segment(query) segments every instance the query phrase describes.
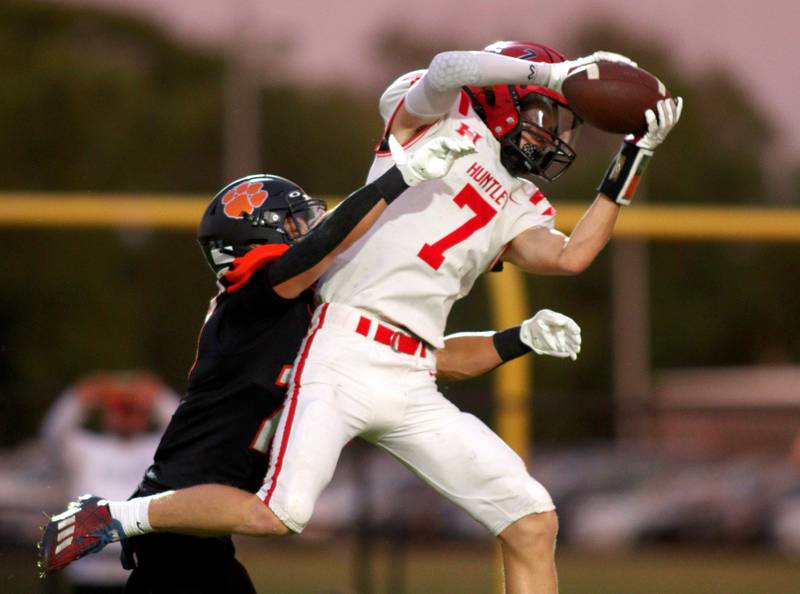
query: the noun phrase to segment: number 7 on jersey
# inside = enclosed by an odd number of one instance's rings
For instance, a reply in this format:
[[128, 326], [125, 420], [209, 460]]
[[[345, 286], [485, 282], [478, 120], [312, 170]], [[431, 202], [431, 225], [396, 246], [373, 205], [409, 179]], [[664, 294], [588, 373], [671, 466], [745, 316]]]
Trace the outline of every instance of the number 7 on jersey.
[[474, 213], [473, 217], [444, 237], [432, 244], [425, 244], [416, 255], [437, 271], [444, 261], [444, 252], [468, 238], [478, 230], [487, 225], [492, 218], [497, 215], [497, 211], [486, 202], [471, 185], [467, 184], [460, 192], [453, 197], [455, 204], [461, 208], [467, 207]]

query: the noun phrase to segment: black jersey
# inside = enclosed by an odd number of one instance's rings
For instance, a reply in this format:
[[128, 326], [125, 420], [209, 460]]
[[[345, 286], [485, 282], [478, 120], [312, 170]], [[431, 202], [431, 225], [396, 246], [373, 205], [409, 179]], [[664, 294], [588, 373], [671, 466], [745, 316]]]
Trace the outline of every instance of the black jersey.
[[208, 483], [221, 483], [254, 492], [261, 486], [268, 466], [268, 448], [272, 429], [277, 423], [292, 365], [309, 325], [312, 311], [312, 292], [307, 290], [295, 299], [284, 299], [272, 288], [296, 279], [319, 264], [334, 251], [382, 199], [387, 205], [408, 187], [397, 168], [393, 167], [376, 180], [354, 192], [314, 229], [291, 245], [265, 244], [255, 247], [233, 262], [233, 267], [223, 276], [228, 289], [216, 297], [200, 334], [196, 361], [190, 373], [188, 390], [166, 430], [138, 492], [144, 494]]
[[212, 302], [211, 309], [199, 337], [196, 361], [190, 373], [188, 389], [162, 438], [142, 487], [145, 492], [175, 489], [205, 483], [220, 483], [255, 492], [262, 483], [267, 469], [270, 420], [280, 412], [291, 367], [309, 325], [312, 311], [312, 294], [309, 290], [296, 299], [285, 299], [276, 294], [268, 282], [269, 265], [258, 271], [246, 285], [234, 293], [221, 292]]
[[[291, 367], [311, 321], [312, 303], [310, 290], [293, 299], [283, 299], [272, 288], [297, 279], [320, 263], [338, 247], [380, 200], [390, 203], [408, 187], [398, 169], [393, 167], [381, 177], [353, 193], [312, 231], [289, 246], [268, 243], [252, 249], [224, 274], [227, 290], [216, 297], [199, 337], [197, 357], [190, 374], [188, 390], [163, 436], [153, 462], [133, 497], [208, 483], [222, 483], [255, 493], [263, 482], [268, 466], [270, 427], [277, 424]], [[125, 567], [133, 569], [125, 592], [188, 592], [197, 593], [224, 592], [252, 594], [255, 590], [244, 568], [236, 561], [230, 536], [217, 539], [154, 533], [123, 540]], [[317, 279], [318, 275], [283, 293], [291, 294]], [[179, 549], [177, 565], [171, 551]]]

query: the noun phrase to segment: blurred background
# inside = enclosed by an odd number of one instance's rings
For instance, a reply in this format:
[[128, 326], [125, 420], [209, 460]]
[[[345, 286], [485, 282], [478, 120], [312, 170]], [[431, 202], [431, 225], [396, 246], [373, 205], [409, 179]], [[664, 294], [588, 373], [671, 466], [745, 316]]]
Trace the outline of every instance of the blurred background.
[[[33, 545], [42, 511], [56, 512], [69, 498], [95, 487], [67, 460], [73, 444], [101, 438], [125, 465], [116, 477], [126, 497], [146, 466], [194, 357], [195, 338], [215, 288], [193, 236], [204, 202], [229, 180], [261, 170], [289, 177], [313, 194], [340, 197], [362, 184], [382, 127], [376, 101], [387, 84], [408, 70], [425, 67], [438, 50], [480, 48], [499, 38], [527, 39], [553, 46], [573, 58], [600, 48], [629, 54], [687, 102], [681, 122], [651, 164], [635, 205], [621, 215], [623, 222], [648, 206], [711, 207], [701, 218], [709, 233], [681, 234], [698, 211], [681, 209], [671, 231], [620, 234], [586, 273], [574, 278], [525, 278], [523, 291], [529, 314], [545, 306], [571, 316], [582, 325], [584, 344], [577, 363], [537, 358], [520, 366], [526, 388], [514, 415], [532, 473], [549, 489], [561, 513], [560, 566], [562, 593], [800, 593], [800, 124], [795, 70], [800, 54], [795, 3], [771, 0], [759, 3], [632, 0], [460, 3], [451, 0], [390, 2], [301, 0], [284, 4], [251, 0], [4, 0], [0, 5], [0, 271], [0, 592], [67, 592], [71, 578], [35, 580]], [[348, 448], [307, 534], [278, 542], [239, 541], [240, 556], [264, 593], [494, 592], [497, 576], [492, 538], [388, 457], [357, 443]], [[543, 190], [564, 214], [585, 209], [620, 139], [586, 128], [579, 139], [577, 161], [563, 179]], [[496, 427], [506, 386], [498, 375], [442, 386], [448, 398]], [[452, 312], [449, 331], [491, 328], [504, 316], [489, 281], [482, 281]], [[173, 224], [135, 224], [138, 202], [183, 199], [190, 215]], [[60, 200], [79, 198], [105, 216], [92, 223], [52, 217]], [[762, 231], [754, 234], [747, 217], [761, 216]], [[742, 214], [735, 228], [726, 215]]]

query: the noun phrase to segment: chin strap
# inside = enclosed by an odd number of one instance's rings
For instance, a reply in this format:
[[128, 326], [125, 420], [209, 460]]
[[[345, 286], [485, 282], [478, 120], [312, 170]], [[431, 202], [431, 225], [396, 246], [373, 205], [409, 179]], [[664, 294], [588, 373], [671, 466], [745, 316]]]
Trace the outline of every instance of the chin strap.
[[289, 245], [285, 244], [266, 244], [257, 247], [251, 250], [245, 255], [235, 259], [232, 263], [228, 271], [224, 273], [223, 277], [226, 282], [231, 284], [226, 284], [226, 293], [232, 293], [240, 289], [247, 284], [254, 273], [259, 269], [268, 264], [273, 262], [289, 249]]

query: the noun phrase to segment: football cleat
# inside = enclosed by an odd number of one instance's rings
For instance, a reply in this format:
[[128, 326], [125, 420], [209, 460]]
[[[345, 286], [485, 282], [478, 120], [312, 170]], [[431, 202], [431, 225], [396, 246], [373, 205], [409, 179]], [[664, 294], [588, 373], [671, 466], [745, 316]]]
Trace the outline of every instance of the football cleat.
[[50, 518], [43, 528], [43, 534], [38, 546], [39, 559], [37, 563], [40, 577], [44, 577], [62, 569], [74, 561], [91, 553], [96, 553], [110, 543], [118, 541], [125, 537], [120, 523], [112, 518], [107, 501], [94, 495], [83, 495], [76, 501], [70, 503], [65, 511]]

